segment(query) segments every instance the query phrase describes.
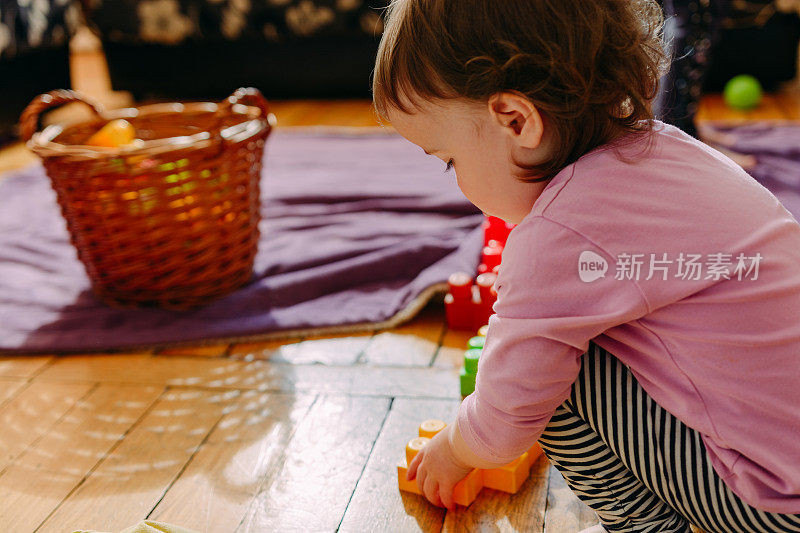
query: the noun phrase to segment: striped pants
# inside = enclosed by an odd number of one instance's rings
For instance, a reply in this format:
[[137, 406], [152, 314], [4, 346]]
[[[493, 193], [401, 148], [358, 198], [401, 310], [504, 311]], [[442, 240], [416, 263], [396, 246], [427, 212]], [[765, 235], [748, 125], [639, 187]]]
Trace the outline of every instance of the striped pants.
[[597, 513], [604, 528], [611, 531], [666, 533], [671, 532], [689, 533], [691, 523], [709, 533], [739, 533], [800, 532], [800, 514], [783, 514], [761, 511], [746, 504], [728, 488], [712, 468], [700, 435], [667, 412], [646, 394], [626, 366], [605, 350], [592, 342], [583, 359], [582, 368], [569, 397], [556, 411], [539, 441], [544, 453], [561, 473], [574, 493]]

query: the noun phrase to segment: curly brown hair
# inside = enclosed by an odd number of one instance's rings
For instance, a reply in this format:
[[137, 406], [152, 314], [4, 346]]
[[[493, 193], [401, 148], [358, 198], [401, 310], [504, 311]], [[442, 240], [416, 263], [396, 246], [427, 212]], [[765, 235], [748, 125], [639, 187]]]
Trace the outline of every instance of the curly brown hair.
[[415, 113], [400, 100], [402, 95], [418, 109], [418, 100], [464, 98], [483, 104], [494, 94], [510, 90], [524, 94], [549, 120], [555, 134], [555, 152], [550, 160], [533, 166], [514, 163], [524, 171], [520, 179], [530, 182], [546, 180], [587, 152], [627, 132], [651, 133], [653, 126], [651, 103], [657, 92], [659, 79], [667, 67], [665, 48], [662, 40], [663, 14], [655, 0], [392, 0], [387, 9], [384, 32], [380, 43], [372, 81], [374, 109], [382, 120], [388, 121], [387, 110], [393, 108], [409, 114]]

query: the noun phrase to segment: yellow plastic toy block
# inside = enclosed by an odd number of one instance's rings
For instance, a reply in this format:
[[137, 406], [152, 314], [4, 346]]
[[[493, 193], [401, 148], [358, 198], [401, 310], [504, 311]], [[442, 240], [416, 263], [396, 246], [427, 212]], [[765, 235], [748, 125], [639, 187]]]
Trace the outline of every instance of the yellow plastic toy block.
[[443, 421], [434, 419], [424, 421], [419, 428], [419, 436], [422, 437], [432, 438], [438, 433], [446, 427], [446, 425]]
[[406, 449], [406, 464], [409, 465], [420, 449], [426, 444], [430, 441], [430, 438], [422, 436], [413, 439], [407, 444]]
[[[531, 466], [542, 452], [537, 443], [515, 460], [504, 466], [493, 469], [474, 469], [454, 487], [454, 500], [458, 505], [469, 506], [484, 487], [502, 491], [513, 494], [517, 492], [529, 475]], [[433, 436], [446, 427], [444, 422], [437, 420], [427, 420], [420, 425], [418, 432], [420, 436], [409, 441], [406, 447], [406, 464], [397, 465], [399, 490], [422, 495], [415, 481], [406, 481], [406, 475], [408, 470], [407, 466], [418, 452]]]

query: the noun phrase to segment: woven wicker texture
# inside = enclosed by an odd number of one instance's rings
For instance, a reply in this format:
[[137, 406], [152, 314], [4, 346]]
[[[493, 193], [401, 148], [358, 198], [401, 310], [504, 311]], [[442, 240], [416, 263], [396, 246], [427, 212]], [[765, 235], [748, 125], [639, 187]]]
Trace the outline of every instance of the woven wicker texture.
[[[103, 301], [116, 306], [158, 306], [171, 309], [190, 309], [224, 295], [247, 283], [251, 276], [259, 234], [259, 182], [264, 145], [276, 121], [265, 99], [256, 89], [240, 89], [222, 103], [160, 104], [106, 112], [98, 105], [73, 91], [54, 91], [36, 98], [21, 115], [21, 131], [30, 148], [42, 158], [78, 255], [90, 278], [93, 292]], [[135, 127], [139, 144], [117, 148], [101, 148], [84, 145], [89, 137], [113, 118], [124, 118]], [[37, 132], [40, 113], [68, 102], [83, 102], [92, 108], [95, 118], [72, 126], [54, 125]]]

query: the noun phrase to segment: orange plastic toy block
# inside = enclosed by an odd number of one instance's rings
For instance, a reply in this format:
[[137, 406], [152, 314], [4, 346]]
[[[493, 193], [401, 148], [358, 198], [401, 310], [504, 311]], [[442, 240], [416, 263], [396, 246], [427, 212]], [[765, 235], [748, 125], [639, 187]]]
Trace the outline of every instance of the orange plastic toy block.
[[409, 481], [406, 479], [408, 468], [406, 465], [397, 465], [398, 472], [398, 476], [399, 488], [402, 491], [422, 495], [422, 493], [418, 488], [416, 480]]
[[123, 119], [117, 119], [109, 122], [91, 136], [85, 143], [88, 145], [103, 147], [120, 147], [132, 143], [135, 138], [135, 131], [132, 125], [127, 121]]
[[484, 487], [482, 472], [480, 469], [473, 469], [469, 474], [455, 485], [453, 495], [453, 499], [456, 504], [467, 507], [473, 502]]
[[[454, 487], [454, 500], [458, 505], [468, 506], [473, 502], [484, 487], [502, 491], [513, 494], [517, 492], [529, 475], [531, 466], [542, 452], [538, 444], [534, 444], [529, 450], [510, 463], [501, 467], [493, 469], [474, 469]], [[418, 452], [433, 436], [446, 427], [445, 423], [439, 420], [426, 420], [420, 426], [418, 432], [420, 436], [409, 441], [406, 447], [406, 464], [397, 465], [398, 475], [398, 483], [400, 491], [422, 494], [417, 485], [416, 480], [407, 482], [406, 477], [408, 470], [407, 466]]]
[[529, 475], [531, 466], [542, 452], [538, 444], [534, 444], [534, 446], [515, 460], [508, 464], [498, 468], [483, 470], [483, 479], [484, 487], [499, 490], [510, 493], [516, 493]]

